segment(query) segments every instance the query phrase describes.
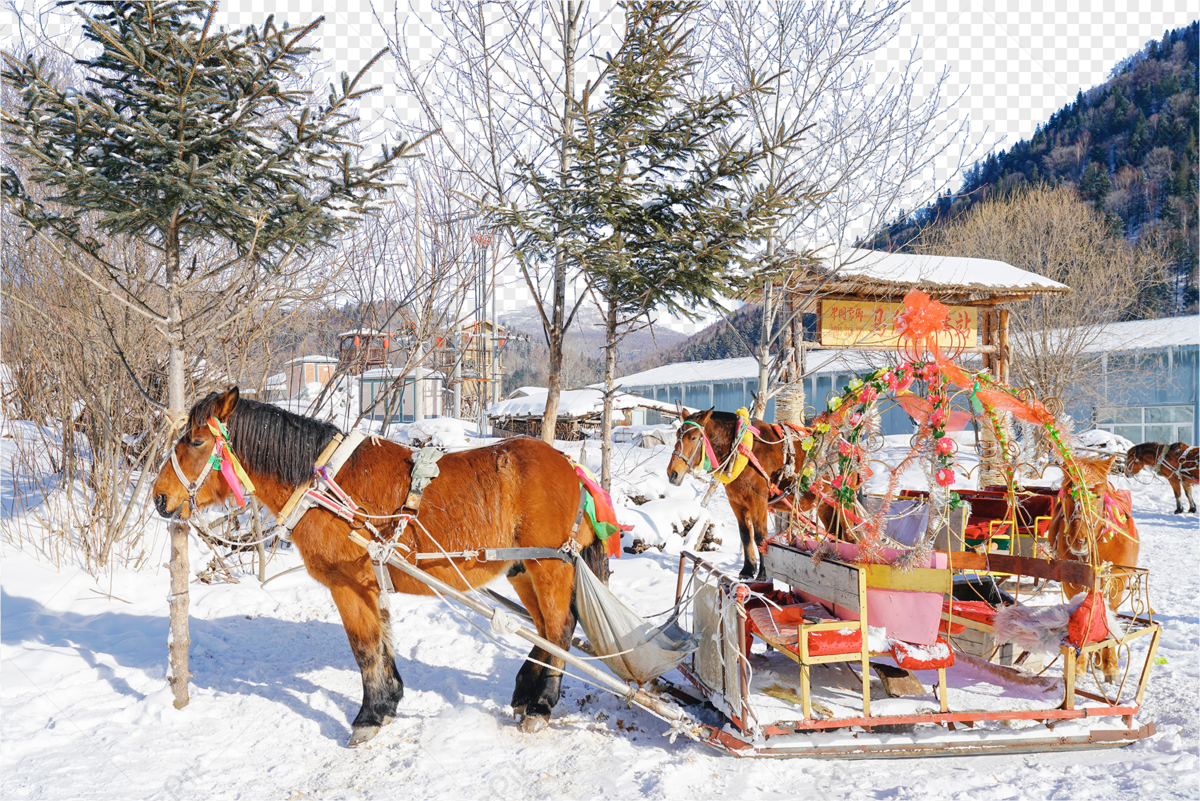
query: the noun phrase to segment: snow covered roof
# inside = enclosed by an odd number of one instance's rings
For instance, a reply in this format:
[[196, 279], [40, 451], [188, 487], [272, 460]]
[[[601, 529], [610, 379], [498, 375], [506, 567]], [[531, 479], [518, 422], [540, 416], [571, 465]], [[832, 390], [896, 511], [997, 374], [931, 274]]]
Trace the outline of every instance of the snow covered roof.
[[[758, 378], [758, 362], [753, 356], [718, 360], [685, 362], [662, 366], [620, 378], [616, 382], [619, 387], [634, 387], [736, 381]], [[809, 350], [806, 354], [806, 360], [810, 374], [820, 374], [869, 371], [887, 363], [888, 353], [848, 350]]]
[[290, 364], [314, 363], [319, 364], [335, 364], [339, 361], [336, 357], [314, 354], [295, 358], [286, 362], [285, 365]]
[[[1162, 347], [1200, 344], [1200, 314], [1181, 317], [1114, 323], [1107, 326], [1086, 350], [1093, 353], [1153, 349]], [[758, 362], [753, 356], [718, 360], [682, 362], [654, 368], [617, 379], [617, 387], [631, 387], [716, 383], [758, 378]], [[806, 352], [806, 360], [809, 372], [816, 375], [841, 372], [865, 372], [884, 365], [889, 354], [877, 351], [829, 350], [813, 349]]]
[[[497, 402], [487, 409], [489, 418], [540, 417], [545, 410], [547, 389], [538, 387], [521, 387], [526, 394]], [[581, 389], [563, 391], [560, 396], [558, 417], [563, 418], [579, 418], [601, 413], [603, 409], [603, 393], [600, 389], [590, 387]], [[676, 411], [675, 405], [634, 396], [619, 392], [614, 398], [613, 405], [614, 410], [622, 411], [635, 408], [652, 408], [672, 412]]]
[[344, 338], [357, 336], [384, 337], [389, 336], [385, 333], [371, 329], [364, 328], [362, 329], [357, 329], [341, 333], [337, 335], [340, 338]]
[[891, 253], [858, 249], [842, 249], [818, 260], [807, 283], [814, 283], [832, 276], [831, 282], [822, 287], [823, 292], [879, 292], [901, 294], [914, 286], [939, 295], [953, 295], [976, 299], [1036, 293], [1061, 293], [1071, 291], [1066, 285], [996, 260], [977, 258]]
[[[403, 374], [400, 368], [390, 366], [370, 369], [363, 372], [360, 377], [363, 380], [378, 380], [383, 379], [394, 380]], [[438, 372], [420, 368], [416, 368], [406, 377], [406, 381], [413, 379], [444, 381], [444, 377]]]
[[1200, 345], [1200, 314], [1177, 317], [1115, 323], [1107, 325], [1092, 344], [1086, 348], [1087, 352], [1113, 352], [1152, 349], [1185, 345]]

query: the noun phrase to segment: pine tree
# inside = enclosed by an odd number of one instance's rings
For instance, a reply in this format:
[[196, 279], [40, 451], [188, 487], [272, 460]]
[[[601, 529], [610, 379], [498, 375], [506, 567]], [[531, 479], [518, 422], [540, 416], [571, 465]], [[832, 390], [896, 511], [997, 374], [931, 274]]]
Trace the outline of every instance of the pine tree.
[[[204, 0], [165, 0], [153, 3], [113, 0], [87, 3], [91, 13], [80, 10], [86, 39], [99, 52], [76, 63], [86, 77], [87, 87], [62, 86], [44, 59], [3, 54], [3, 79], [19, 93], [20, 105], [3, 111], [2, 121], [7, 148], [21, 160], [23, 174], [5, 165], [0, 182], [4, 198], [33, 233], [59, 248], [66, 264], [133, 311], [148, 316], [166, 336], [169, 353], [167, 416], [178, 427], [185, 415], [184, 366], [190, 337], [201, 326], [215, 325], [243, 283], [327, 242], [372, 212], [396, 161], [411, 154], [410, 144], [387, 148], [370, 164], [360, 164], [353, 139], [354, 103], [371, 89], [358, 88], [365, 72], [383, 53], [377, 55], [352, 79], [344, 74], [322, 102], [313, 102], [299, 83], [300, 70], [315, 48], [305, 43], [324, 18], [294, 30], [269, 18], [262, 26], [231, 32], [213, 25], [217, 3]], [[187, 704], [186, 527], [174, 526], [172, 533], [172, 680], [177, 707]], [[150, 289], [137, 289], [121, 266], [105, 260], [101, 241], [87, 233], [92, 230], [110, 237], [131, 237], [149, 244], [162, 258]], [[220, 301], [202, 305], [199, 318], [185, 316], [184, 292], [210, 292]], [[38, 201], [26, 188], [22, 179], [42, 185], [51, 203]]]

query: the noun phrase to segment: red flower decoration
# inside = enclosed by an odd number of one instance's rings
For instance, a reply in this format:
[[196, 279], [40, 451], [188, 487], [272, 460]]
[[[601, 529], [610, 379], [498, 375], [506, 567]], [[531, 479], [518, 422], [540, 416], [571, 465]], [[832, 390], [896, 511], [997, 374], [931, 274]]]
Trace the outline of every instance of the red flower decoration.
[[900, 320], [900, 336], [916, 340], [922, 340], [946, 328], [948, 309], [945, 305], [933, 300], [922, 291], [913, 288], [904, 299], [904, 308]]
[[832, 480], [832, 486], [839, 489], [842, 487], [845, 481], [845, 477], [841, 474], [837, 474]]
[[951, 439], [947, 437], [943, 437], [938, 440], [935, 447], [938, 454], [945, 455], [951, 455], [955, 450], [955, 442]]
[[936, 480], [939, 485], [944, 487], [949, 486], [954, 483], [955, 479], [954, 471], [949, 468], [943, 468], [938, 470], [935, 476]]

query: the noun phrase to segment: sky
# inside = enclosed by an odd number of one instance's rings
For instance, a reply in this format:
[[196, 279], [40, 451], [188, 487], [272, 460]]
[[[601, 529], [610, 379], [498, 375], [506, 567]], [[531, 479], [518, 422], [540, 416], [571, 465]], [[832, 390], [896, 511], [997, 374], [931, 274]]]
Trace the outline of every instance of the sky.
[[[945, 68], [950, 69], [946, 87], [950, 96], [962, 96], [952, 114], [969, 117], [971, 136], [980, 143], [980, 156], [995, 148], [1006, 149], [1029, 136], [1058, 109], [1075, 98], [1077, 91], [1103, 83], [1114, 66], [1172, 28], [1182, 27], [1199, 18], [1182, 0], [1163, 0], [1153, 4], [1121, 0], [1090, 3], [990, 0], [956, 3], [945, 0], [915, 0], [910, 3], [897, 36], [883, 54], [879, 67], [901, 62], [916, 45], [925, 77], [929, 82]], [[296, 25], [325, 14], [321, 36], [322, 56], [329, 61], [334, 74], [343, 71], [353, 73], [387, 42], [368, 0], [341, 0], [336, 4], [319, 0], [291, 0], [276, 3], [246, 0], [227, 0], [221, 4], [219, 22], [233, 27], [262, 22], [269, 12]], [[364, 121], [376, 131], [387, 125], [382, 115], [389, 107], [404, 115], [403, 101], [391, 87], [390, 66], [384, 58], [369, 76], [384, 89], [364, 102]], [[528, 292], [516, 276], [508, 276], [498, 292], [502, 313], [529, 304]], [[10, 42], [14, 28], [11, 13], [0, 11], [0, 41]], [[394, 19], [392, 3], [375, 3], [383, 19]], [[417, 54], [432, 41], [413, 36], [408, 43]], [[935, 177], [944, 182], [952, 167], [943, 163]], [[428, 14], [430, 3], [424, 0], [411, 7]], [[689, 334], [698, 324], [677, 326]], [[402, 0], [397, 0], [402, 13], [410, 7]]]

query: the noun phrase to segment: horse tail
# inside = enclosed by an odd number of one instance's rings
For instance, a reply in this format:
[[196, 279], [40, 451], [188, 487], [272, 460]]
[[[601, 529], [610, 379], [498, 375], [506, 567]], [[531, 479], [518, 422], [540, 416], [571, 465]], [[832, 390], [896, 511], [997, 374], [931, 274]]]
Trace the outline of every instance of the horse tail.
[[[580, 558], [588, 567], [603, 583], [607, 584], [610, 573], [606, 551], [606, 542], [594, 535], [592, 543], [582, 548], [580, 554]], [[618, 531], [609, 536], [620, 536]]]

